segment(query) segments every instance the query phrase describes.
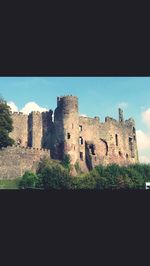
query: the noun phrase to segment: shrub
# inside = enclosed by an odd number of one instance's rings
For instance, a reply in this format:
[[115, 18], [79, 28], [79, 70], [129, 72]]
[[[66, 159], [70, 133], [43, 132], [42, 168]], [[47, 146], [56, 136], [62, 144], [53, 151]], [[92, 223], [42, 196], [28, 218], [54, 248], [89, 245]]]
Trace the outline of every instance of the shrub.
[[53, 163], [52, 161], [48, 160], [43, 160], [40, 164], [37, 174], [39, 178], [39, 180], [37, 184], [38, 187], [41, 187], [45, 189], [71, 189], [73, 185], [72, 178], [69, 173], [67, 168], [66, 170], [61, 164], [57, 163]]
[[37, 175], [29, 171], [26, 171], [24, 175], [22, 176], [20, 181], [19, 182], [18, 187], [21, 189], [31, 188], [35, 188], [37, 184], [38, 180], [38, 179]]
[[96, 182], [94, 178], [89, 175], [91, 174], [83, 174], [81, 175], [73, 178], [73, 188], [76, 189], [95, 189], [96, 187]]
[[67, 169], [69, 172], [71, 168], [70, 161], [71, 163], [70, 156], [69, 155], [65, 155], [62, 162], [63, 167]]

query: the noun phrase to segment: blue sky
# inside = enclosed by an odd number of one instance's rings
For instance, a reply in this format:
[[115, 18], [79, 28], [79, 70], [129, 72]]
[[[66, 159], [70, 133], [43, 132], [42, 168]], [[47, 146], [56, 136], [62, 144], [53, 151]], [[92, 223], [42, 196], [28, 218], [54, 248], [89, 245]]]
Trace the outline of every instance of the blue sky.
[[[78, 96], [79, 100], [79, 108], [80, 114], [85, 114], [92, 117], [99, 116], [101, 121], [104, 121], [105, 116], [111, 116], [118, 119], [118, 106], [121, 105], [124, 110], [124, 114], [125, 120], [132, 116], [135, 120], [137, 130], [141, 131], [149, 137], [150, 133], [150, 128], [148, 124], [149, 120], [149, 113], [148, 111], [150, 107], [150, 77], [59, 77], [9, 77], [0, 77], [0, 94], [9, 102], [14, 102], [20, 111], [28, 102], [34, 102], [40, 106], [49, 109], [56, 109], [56, 97], [70, 94]], [[150, 148], [146, 148], [142, 156], [149, 156], [150, 152]], [[143, 116], [147, 110], [147, 116]]]

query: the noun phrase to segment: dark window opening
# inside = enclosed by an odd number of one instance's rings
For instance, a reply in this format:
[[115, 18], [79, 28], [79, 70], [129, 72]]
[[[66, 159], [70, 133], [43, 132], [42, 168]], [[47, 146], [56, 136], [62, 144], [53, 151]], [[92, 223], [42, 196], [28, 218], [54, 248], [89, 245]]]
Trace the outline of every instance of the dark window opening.
[[122, 154], [119, 150], [119, 156], [122, 156]]
[[79, 125], [79, 130], [81, 133], [82, 129], [82, 125]]
[[79, 137], [79, 144], [82, 145], [83, 145], [83, 138], [81, 137]]
[[127, 160], [129, 156], [128, 155], [127, 153], [126, 156]]
[[129, 137], [129, 147], [131, 151], [132, 149], [132, 139], [133, 138]]
[[116, 133], [115, 136], [116, 146], [118, 146], [118, 135]]
[[74, 147], [74, 152], [75, 150], [75, 145]]
[[134, 141], [136, 141], [136, 137], [134, 135]]
[[71, 136], [70, 133], [67, 133], [67, 139], [70, 139]]
[[83, 152], [80, 152], [80, 159], [83, 160]]
[[133, 140], [130, 136], [129, 139], [129, 146], [131, 153], [131, 157], [134, 158], [135, 156], [134, 151]]
[[133, 126], [133, 133], [135, 133], [135, 128]]
[[89, 147], [92, 155], [95, 155], [95, 147], [92, 143]]

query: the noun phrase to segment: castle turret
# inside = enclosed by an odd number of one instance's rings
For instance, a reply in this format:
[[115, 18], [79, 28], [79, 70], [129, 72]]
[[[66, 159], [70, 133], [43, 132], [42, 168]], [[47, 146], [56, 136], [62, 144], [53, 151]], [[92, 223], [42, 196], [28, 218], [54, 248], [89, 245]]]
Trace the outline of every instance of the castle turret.
[[58, 97], [57, 100], [57, 107], [55, 111], [54, 118], [55, 138], [55, 150], [56, 154], [55, 156], [60, 159], [63, 159], [65, 154], [70, 155], [71, 163], [74, 165], [79, 158], [79, 123], [78, 102], [78, 98], [74, 96], [65, 96], [63, 97]]
[[135, 162], [138, 162], [139, 160], [138, 155], [138, 151], [137, 142], [136, 133], [135, 122], [133, 118], [129, 118], [128, 120], [125, 120], [125, 124], [128, 129], [129, 134], [128, 139], [130, 154], [131, 158], [133, 158]]

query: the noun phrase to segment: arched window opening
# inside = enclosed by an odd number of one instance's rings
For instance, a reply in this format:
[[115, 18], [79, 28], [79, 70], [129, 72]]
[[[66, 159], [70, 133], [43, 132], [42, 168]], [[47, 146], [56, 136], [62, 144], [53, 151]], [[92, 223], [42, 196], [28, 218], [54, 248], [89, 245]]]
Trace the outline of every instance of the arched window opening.
[[121, 158], [122, 154], [119, 150], [119, 155]]
[[133, 132], [135, 135], [135, 127], [133, 127]]
[[101, 154], [104, 154], [102, 155], [107, 156], [108, 154], [108, 146], [107, 142], [103, 139], [100, 139], [101, 149]]
[[83, 138], [81, 137], [79, 137], [79, 144], [82, 145], [83, 145]]

